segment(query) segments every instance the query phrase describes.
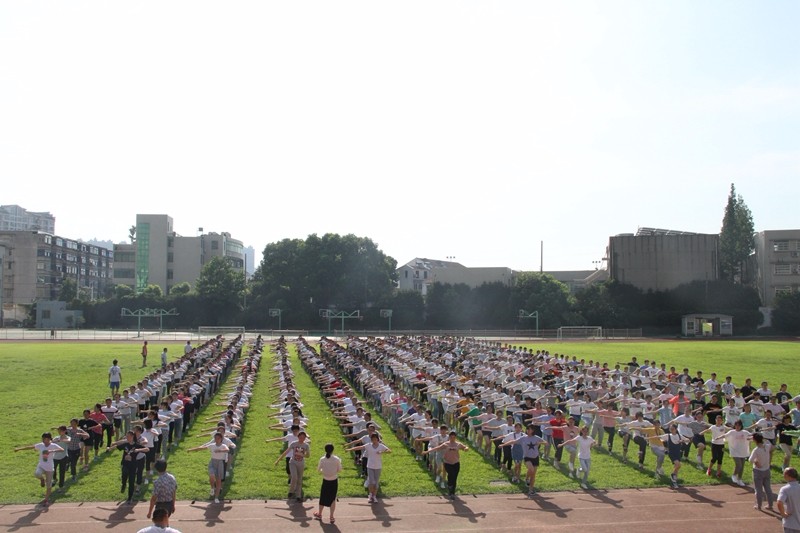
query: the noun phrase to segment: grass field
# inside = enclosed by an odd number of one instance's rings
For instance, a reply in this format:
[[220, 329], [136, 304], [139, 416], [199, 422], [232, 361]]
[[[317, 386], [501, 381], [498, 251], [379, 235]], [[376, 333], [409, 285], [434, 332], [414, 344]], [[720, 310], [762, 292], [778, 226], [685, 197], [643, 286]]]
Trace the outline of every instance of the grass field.
[[[6, 412], [7, 431], [0, 432], [0, 466], [6, 477], [0, 487], [0, 504], [39, 502], [43, 492], [32, 475], [36, 462], [35, 451], [12, 452], [15, 446], [39, 442], [41, 432], [79, 416], [82, 410], [107, 396], [107, 371], [113, 358], [119, 359], [123, 372], [123, 385], [130, 385], [150, 370], [140, 368], [139, 343], [20, 342], [0, 344], [0, 403]], [[780, 383], [788, 383], [790, 393], [800, 393], [800, 373], [796, 372], [799, 343], [760, 341], [583, 342], [533, 344], [533, 348], [610, 362], [625, 362], [634, 355], [692, 371], [717, 372], [720, 378], [730, 374], [738, 385], [750, 376], [756, 384], [765, 379], [775, 391]], [[278, 443], [263, 443], [278, 432], [266, 430], [268, 406], [276, 397], [267, 386], [276, 379], [267, 353], [257, 383], [233, 471], [224, 493], [231, 498], [281, 498], [286, 496], [286, 479], [282, 464], [273, 466], [283, 447]], [[318, 492], [321, 478], [314, 470], [325, 443], [332, 442], [345, 467], [340, 483], [341, 496], [356, 496], [366, 494], [349, 455], [343, 452], [344, 438], [313, 381], [301, 368], [292, 348], [292, 360], [312, 439], [312, 455], [306, 467], [305, 493], [314, 497]], [[439, 492], [424, 467], [388, 430], [383, 433], [393, 453], [384, 460], [381, 491], [389, 496], [435, 494]], [[89, 471], [55, 498], [60, 501], [108, 501], [119, 497], [119, 457], [115, 454], [102, 455]], [[189, 500], [208, 497], [206, 469], [208, 453], [189, 454], [184, 451], [207, 440], [197, 434], [196, 425], [169, 459], [170, 469], [180, 481], [179, 497]], [[598, 452], [593, 458], [590, 483], [599, 488], [648, 487], [665, 483], [653, 479], [651, 470], [641, 472], [621, 463], [617, 457]], [[506, 492], [517, 491], [497, 469], [473, 451], [463, 454], [458, 491], [468, 493]], [[576, 490], [577, 482], [546, 464], [540, 468], [536, 483], [543, 490]], [[680, 474], [685, 484], [716, 483], [696, 469], [685, 467]], [[182, 343], [163, 343], [174, 354], [181, 352]], [[155, 362], [163, 345], [152, 346], [150, 360]], [[646, 464], [652, 470], [653, 458], [649, 453]], [[378, 423], [388, 429], [386, 422], [376, 416]], [[728, 460], [723, 471], [728, 472], [732, 466]]]

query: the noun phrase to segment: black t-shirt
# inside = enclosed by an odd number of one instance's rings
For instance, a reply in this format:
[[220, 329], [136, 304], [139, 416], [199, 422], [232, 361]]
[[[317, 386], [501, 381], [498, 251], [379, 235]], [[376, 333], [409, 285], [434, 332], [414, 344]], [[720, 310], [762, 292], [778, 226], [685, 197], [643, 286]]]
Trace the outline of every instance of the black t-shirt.
[[700, 408], [704, 410], [705, 410], [705, 407], [706, 403], [704, 400], [700, 399], [693, 399], [690, 401], [690, 405], [693, 411], [696, 409]]
[[782, 391], [780, 391], [776, 393], [777, 403], [781, 404], [787, 400], [791, 399], [793, 397], [788, 392]]
[[716, 403], [712, 400], [704, 405], [703, 409], [706, 414], [708, 422], [712, 425], [716, 423], [716, 417], [722, 414], [720, 411], [722, 408], [721, 404]]
[[742, 398], [746, 398], [752, 394], [756, 391], [756, 388], [755, 388], [751, 386], [745, 385], [741, 388]]
[[93, 432], [89, 430], [95, 426], [99, 425], [98, 422], [91, 419], [80, 419], [78, 422], [78, 427], [83, 430], [90, 435], [89, 438], [83, 438], [83, 441], [88, 441], [92, 439], [92, 434]]
[[135, 456], [134, 451], [137, 447], [136, 443], [130, 443], [126, 442], [118, 445], [117, 444], [117, 448], [123, 452], [121, 460], [121, 464], [132, 462], [136, 459]]
[[785, 430], [795, 431], [797, 428], [793, 425], [780, 423], [775, 428], [778, 433], [779, 439], [779, 444], [786, 444], [790, 446], [792, 445], [792, 437], [784, 433]]

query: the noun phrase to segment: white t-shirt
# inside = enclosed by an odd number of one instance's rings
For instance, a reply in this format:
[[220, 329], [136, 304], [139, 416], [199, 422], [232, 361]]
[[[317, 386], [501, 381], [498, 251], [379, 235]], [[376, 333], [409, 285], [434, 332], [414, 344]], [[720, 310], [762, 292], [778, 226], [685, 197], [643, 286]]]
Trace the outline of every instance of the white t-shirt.
[[371, 443], [367, 445], [363, 451], [364, 454], [367, 458], [367, 469], [382, 469], [382, 453], [389, 449], [384, 444], [379, 442], [376, 446]]
[[110, 382], [114, 382], [119, 383], [120, 381], [121, 374], [121, 370], [119, 366], [115, 365], [114, 365], [110, 367], [109, 372], [109, 376]]
[[595, 440], [588, 436], [584, 437], [582, 436], [578, 436], [576, 441], [575, 441], [578, 448], [578, 458], [580, 459], [587, 460], [591, 458], [591, 447]]
[[337, 479], [339, 471], [342, 471], [342, 464], [340, 458], [332, 454], [329, 459], [324, 456], [320, 458], [318, 465], [318, 471], [322, 473], [324, 479], [329, 481]]
[[211, 454], [211, 459], [226, 460], [229, 449], [225, 444], [216, 445], [215, 443], [208, 445], [203, 445], [210, 450]]
[[136, 533], [181, 533], [180, 531], [171, 527], [163, 527], [155, 525], [152, 525], [141, 529]]
[[48, 446], [43, 443], [34, 444], [34, 448], [39, 454], [39, 460], [36, 468], [46, 472], [53, 472], [54, 470], [53, 454], [64, 450], [61, 447], [51, 442]]
[[729, 432], [725, 438], [728, 443], [730, 456], [734, 458], [746, 458], [750, 455], [749, 443], [748, 439], [751, 435], [751, 433], [745, 430], [734, 430]]

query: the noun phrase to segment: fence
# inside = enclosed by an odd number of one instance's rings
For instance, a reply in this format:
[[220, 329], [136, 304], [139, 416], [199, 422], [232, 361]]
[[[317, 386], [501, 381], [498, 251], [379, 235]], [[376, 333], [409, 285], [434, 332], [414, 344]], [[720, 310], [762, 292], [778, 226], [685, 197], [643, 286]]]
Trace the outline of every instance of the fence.
[[[58, 329], [54, 330], [15, 328], [0, 328], [0, 340], [35, 341], [65, 340], [88, 341], [184, 341], [198, 342], [207, 340], [205, 336], [201, 337], [196, 330], [146, 330], [138, 331], [134, 329]], [[300, 335], [312, 338], [324, 336], [343, 337], [350, 335], [359, 336], [373, 336], [382, 337], [390, 335], [401, 336], [443, 336], [484, 338], [502, 340], [512, 340], [557, 339], [557, 329], [534, 330], [530, 329], [499, 330], [485, 329], [450, 330], [373, 330], [357, 329], [333, 330], [329, 333], [325, 330], [264, 330], [247, 330], [248, 338], [259, 334], [267, 338], [274, 338], [283, 335], [287, 338], [295, 338]], [[636, 329], [603, 329], [603, 339], [626, 339], [642, 337], [642, 328]]]

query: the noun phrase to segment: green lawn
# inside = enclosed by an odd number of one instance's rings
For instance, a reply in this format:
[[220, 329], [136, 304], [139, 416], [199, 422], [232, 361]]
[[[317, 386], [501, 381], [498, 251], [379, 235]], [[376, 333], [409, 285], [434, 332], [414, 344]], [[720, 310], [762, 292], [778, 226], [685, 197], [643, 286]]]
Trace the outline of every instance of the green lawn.
[[[43, 492], [32, 475], [37, 460], [34, 451], [13, 452], [13, 447], [38, 442], [42, 432], [81, 414], [81, 410], [108, 396], [107, 371], [113, 358], [119, 359], [125, 386], [143, 377], [147, 369], [140, 368], [139, 343], [12, 342], [0, 344], [0, 403], [6, 410], [9, 430], [0, 433], [0, 465], [6, 477], [0, 488], [0, 504], [39, 502]], [[795, 371], [799, 343], [762, 341], [585, 342], [545, 343], [531, 347], [610, 362], [627, 361], [633, 355], [692, 370], [716, 371], [721, 378], [730, 373], [738, 385], [749, 375], [757, 385], [765, 378], [775, 391], [781, 382], [788, 383], [790, 393], [800, 393], [800, 373]], [[267, 387], [276, 378], [269, 353], [265, 354], [232, 475], [224, 491], [229, 498], [285, 498], [287, 481], [282, 465], [272, 466], [283, 448], [280, 443], [263, 443], [278, 432], [266, 430], [268, 406], [276, 397]], [[341, 496], [357, 496], [366, 494], [349, 454], [343, 452], [344, 438], [317, 388], [299, 364], [292, 345], [291, 358], [306, 414], [310, 419], [309, 432], [312, 438], [312, 455], [307, 465], [304, 488], [307, 495], [317, 496], [321, 479], [314, 469], [325, 443], [332, 442], [345, 467], [340, 483]], [[385, 440], [394, 453], [385, 457], [381, 491], [388, 496], [433, 494], [440, 493], [422, 465], [392, 434], [384, 429]], [[55, 498], [59, 501], [105, 501], [119, 498], [119, 456], [109, 453], [93, 464], [91, 471]], [[205, 442], [194, 427], [169, 459], [170, 469], [179, 478], [181, 499], [207, 498], [207, 453], [187, 454], [185, 449]], [[654, 480], [650, 469], [642, 473], [602, 452], [594, 455], [590, 482], [598, 488], [663, 486], [663, 482]], [[495, 467], [473, 451], [463, 454], [459, 491], [466, 493], [507, 492], [521, 489], [500, 482], [505, 479]], [[545, 463], [540, 469], [536, 484], [543, 490], [577, 489], [578, 483]], [[685, 467], [680, 474], [685, 484], [716, 483], [694, 468]], [[182, 342], [152, 345], [150, 360], [155, 363], [162, 347], [166, 346], [173, 355], [181, 353]], [[646, 466], [652, 470], [653, 458], [649, 453]], [[732, 464], [726, 460], [724, 471], [729, 474]], [[375, 418], [385, 429], [389, 425], [379, 417]], [[780, 462], [778, 453], [773, 464]]]

